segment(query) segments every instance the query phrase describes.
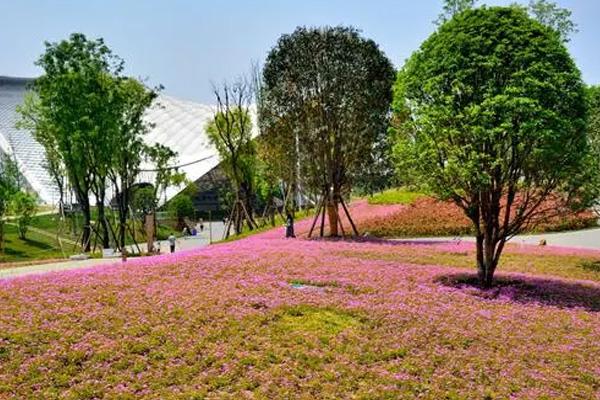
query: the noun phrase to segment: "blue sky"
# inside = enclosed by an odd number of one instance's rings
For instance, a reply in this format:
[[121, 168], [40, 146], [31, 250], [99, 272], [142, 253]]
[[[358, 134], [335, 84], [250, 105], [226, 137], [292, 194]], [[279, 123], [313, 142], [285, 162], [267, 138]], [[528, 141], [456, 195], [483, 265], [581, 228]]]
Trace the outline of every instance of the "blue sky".
[[[442, 0], [229, 0], [225, 1], [189, 0], [69, 0], [0, 0], [0, 75], [36, 77], [41, 72], [32, 64], [43, 50], [43, 42], [61, 40], [73, 32], [81, 32], [90, 37], [103, 37], [111, 48], [126, 61], [128, 74], [149, 79], [150, 84], [164, 84], [166, 94], [207, 103], [213, 102], [210, 83], [233, 78], [248, 71], [252, 60], [262, 62], [280, 34], [292, 32], [297, 25], [328, 25], [349, 24], [360, 28], [365, 36], [374, 39], [396, 66], [401, 66], [406, 59], [434, 29], [433, 23], [442, 8]], [[600, 84], [600, 0], [558, 0], [559, 5], [571, 9], [580, 31], [572, 37], [569, 47], [581, 70], [585, 81], [591, 84]], [[485, 4], [507, 4], [514, 0], [486, 0]]]

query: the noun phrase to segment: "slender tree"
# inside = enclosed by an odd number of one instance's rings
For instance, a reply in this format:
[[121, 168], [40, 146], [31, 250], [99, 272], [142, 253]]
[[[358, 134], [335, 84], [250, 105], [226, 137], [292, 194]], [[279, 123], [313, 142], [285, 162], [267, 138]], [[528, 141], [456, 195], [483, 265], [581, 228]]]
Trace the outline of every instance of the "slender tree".
[[568, 203], [571, 185], [583, 172], [588, 152], [586, 137], [584, 89], [579, 71], [559, 37], [549, 28], [530, 18], [524, 10], [513, 7], [483, 7], [461, 13], [440, 27], [407, 62], [397, 81], [395, 110], [405, 122], [404, 135], [397, 146], [402, 167], [412, 169], [440, 198], [453, 200], [472, 221], [476, 234], [477, 264], [481, 285], [490, 286], [506, 241], [523, 230], [545, 211], [544, 202], [550, 196], [563, 196]]
[[551, 28], [556, 31], [564, 42], [568, 42], [573, 34], [578, 32], [577, 26], [572, 19], [572, 12], [568, 9], [559, 7], [555, 2], [546, 0], [530, 0], [528, 10], [533, 17], [541, 23]]
[[213, 118], [206, 127], [206, 131], [211, 142], [217, 150], [221, 158], [221, 164], [230, 181], [235, 196], [232, 209], [232, 219], [236, 233], [241, 233], [243, 223], [245, 220], [249, 229], [254, 229], [256, 225], [253, 217], [255, 196], [256, 152], [256, 146], [252, 136], [251, 105], [253, 98], [252, 86], [244, 79], [240, 79], [230, 85], [226, 83], [220, 88], [215, 87], [214, 92], [217, 104], [216, 110]]
[[[354, 178], [369, 159], [377, 138], [387, 128], [394, 75], [392, 64], [373, 41], [363, 38], [356, 29], [349, 27], [300, 28], [290, 35], [283, 35], [267, 57], [263, 72], [263, 87], [259, 115], [266, 145], [271, 147], [273, 153], [291, 164], [288, 169], [297, 168], [303, 185], [309, 190], [320, 194], [324, 204], [323, 213], [327, 211], [330, 235], [338, 236], [340, 202], [347, 212], [342, 198], [349, 194]], [[356, 235], [356, 228], [351, 221]]]
[[478, 0], [444, 0], [443, 10], [435, 22], [437, 25], [441, 25], [451, 19], [455, 15], [460, 13], [466, 10], [471, 9], [475, 6]]
[[132, 199], [132, 189], [140, 173], [140, 166], [145, 156], [149, 151], [144, 141], [144, 136], [153, 126], [144, 119], [144, 114], [157, 97], [159, 88], [151, 90], [147, 88], [140, 82], [134, 79], [127, 78], [119, 80], [118, 97], [121, 108], [119, 124], [116, 136], [112, 138], [110, 145], [112, 149], [108, 172], [108, 177], [112, 184], [117, 204], [119, 224], [117, 238], [118, 245], [121, 249], [125, 246], [127, 225]]
[[3, 250], [4, 246], [4, 220], [12, 199], [19, 190], [20, 172], [16, 163], [13, 158], [6, 154], [0, 152], [0, 250]]

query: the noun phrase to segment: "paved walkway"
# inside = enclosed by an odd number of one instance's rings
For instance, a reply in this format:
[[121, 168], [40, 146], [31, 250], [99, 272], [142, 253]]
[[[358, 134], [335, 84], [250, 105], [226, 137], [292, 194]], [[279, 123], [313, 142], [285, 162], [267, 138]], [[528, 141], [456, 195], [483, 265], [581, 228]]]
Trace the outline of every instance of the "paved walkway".
[[[114, 264], [120, 262], [120, 258], [93, 258], [85, 260], [67, 260], [63, 262], [58, 262], [19, 267], [0, 269], [0, 279], [41, 273], [90, 267], [100, 265]], [[205, 247], [210, 243], [210, 231], [207, 224], [205, 224], [205, 230], [197, 236], [190, 236], [177, 239], [176, 251]], [[222, 239], [224, 227], [222, 222], [212, 222], [212, 242], [217, 241]], [[168, 241], [160, 241], [160, 248], [163, 253], [169, 251], [169, 246]]]
[[[552, 246], [568, 247], [600, 250], [600, 228], [563, 232], [526, 235], [519, 235], [510, 240], [510, 243], [521, 244], [530, 244], [537, 245], [542, 239], [546, 240], [547, 245]], [[399, 241], [438, 241], [455, 240], [457, 237], [431, 237], [427, 238], [396, 239]], [[474, 237], [464, 236], [460, 239], [465, 240], [474, 241]]]

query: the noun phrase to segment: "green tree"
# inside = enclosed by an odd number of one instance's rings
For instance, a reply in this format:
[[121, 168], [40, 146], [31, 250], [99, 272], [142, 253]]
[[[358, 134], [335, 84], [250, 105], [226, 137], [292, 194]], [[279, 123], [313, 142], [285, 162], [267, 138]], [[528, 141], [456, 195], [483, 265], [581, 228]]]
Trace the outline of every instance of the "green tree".
[[[103, 209], [107, 171], [111, 156], [111, 140], [105, 140], [117, 133], [119, 124], [118, 96], [113, 96], [118, 87], [114, 78], [122, 71], [123, 61], [114, 55], [101, 39], [89, 40], [82, 34], [72, 34], [69, 39], [56, 43], [46, 43], [46, 49], [36, 63], [43, 71], [43, 75], [36, 80], [33, 86], [35, 101], [26, 102], [19, 108], [25, 124], [29, 124], [36, 138], [46, 149], [52, 160], [63, 167], [66, 173], [69, 185], [74, 192], [84, 217], [84, 224], [82, 240], [84, 251], [90, 251], [91, 217], [90, 191], [94, 191], [103, 215]], [[103, 233], [103, 242], [107, 242], [107, 231], [106, 226]], [[100, 215], [100, 224], [105, 226], [106, 220]]]
[[177, 219], [177, 229], [182, 230], [186, 225], [185, 218], [193, 218], [195, 213], [193, 202], [190, 196], [184, 193], [179, 194], [169, 201], [167, 208], [173, 217]]
[[444, 0], [443, 10], [435, 22], [437, 25], [441, 25], [451, 19], [455, 15], [460, 13], [466, 10], [471, 9], [475, 6], [478, 0]]
[[394, 72], [392, 64], [373, 41], [361, 37], [356, 29], [349, 27], [335, 27], [311, 28], [299, 27], [291, 34], [281, 36], [277, 44], [269, 53], [263, 71], [262, 101], [259, 105], [259, 115], [262, 135], [266, 135], [265, 144], [291, 164], [287, 171], [297, 168], [304, 188], [322, 196], [329, 219], [330, 235], [338, 236], [339, 205], [351, 190], [353, 181], [369, 157], [377, 138], [387, 128]]
[[596, 151], [600, 154], [600, 86], [589, 86], [587, 90], [588, 118], [588, 133], [589, 139]]
[[19, 191], [13, 195], [11, 199], [10, 208], [11, 214], [16, 217], [18, 233], [20, 239], [26, 239], [26, 234], [37, 209], [37, 197], [31, 194], [23, 191]]
[[125, 247], [127, 221], [132, 200], [132, 189], [140, 173], [140, 166], [149, 150], [144, 141], [144, 136], [153, 127], [144, 118], [145, 112], [152, 105], [158, 94], [159, 88], [152, 90], [148, 89], [140, 82], [134, 79], [127, 78], [119, 80], [118, 95], [121, 106], [119, 128], [109, 145], [112, 149], [111, 153], [111, 159], [107, 173], [114, 189], [114, 194], [117, 201], [119, 221], [119, 227], [117, 241], [120, 248]]
[[524, 10], [513, 7], [483, 7], [458, 14], [434, 33], [408, 61], [397, 81], [395, 91], [395, 111], [406, 124], [396, 148], [402, 167], [409, 168], [441, 198], [453, 200], [472, 221], [476, 232], [477, 264], [481, 285], [490, 286], [503, 249], [507, 240], [520, 232], [544, 212], [543, 202], [549, 196], [567, 192], [575, 178], [581, 176], [588, 153], [585, 128], [585, 98], [580, 73], [564, 45], [553, 31], [530, 18]]
[[5, 216], [9, 209], [11, 200], [15, 194], [19, 192], [21, 175], [15, 160], [8, 155], [1, 153], [0, 156], [0, 250], [3, 250]]
[[564, 42], [569, 42], [571, 35], [578, 32], [576, 24], [572, 20], [572, 13], [570, 10], [560, 7], [554, 2], [546, 0], [530, 0], [528, 10], [532, 16], [541, 23], [551, 28], [556, 31]]
[[225, 84], [220, 89], [215, 87], [214, 92], [217, 103], [217, 109], [213, 118], [205, 128], [210, 141], [216, 147], [221, 159], [221, 165], [231, 184], [235, 197], [232, 210], [232, 219], [236, 233], [241, 233], [243, 221], [246, 221], [249, 229], [254, 229], [256, 224], [253, 217], [256, 192], [255, 178], [256, 170], [256, 146], [252, 136], [252, 122], [250, 112], [250, 105], [253, 99], [251, 85], [240, 79], [231, 85]]
[[161, 202], [160, 197], [164, 195], [166, 200], [166, 190], [170, 185], [177, 186], [184, 184], [186, 181], [185, 173], [179, 171], [178, 167], [174, 165], [177, 161], [177, 153], [168, 147], [156, 142], [153, 146], [146, 146], [144, 150], [145, 159], [149, 164], [153, 165], [153, 169], [144, 171], [154, 173], [154, 184], [148, 188], [141, 190], [136, 190], [135, 199], [135, 206], [141, 206], [144, 212], [143, 217], [145, 221], [148, 251], [152, 253], [154, 241], [156, 234], [156, 221], [155, 214], [156, 208]]

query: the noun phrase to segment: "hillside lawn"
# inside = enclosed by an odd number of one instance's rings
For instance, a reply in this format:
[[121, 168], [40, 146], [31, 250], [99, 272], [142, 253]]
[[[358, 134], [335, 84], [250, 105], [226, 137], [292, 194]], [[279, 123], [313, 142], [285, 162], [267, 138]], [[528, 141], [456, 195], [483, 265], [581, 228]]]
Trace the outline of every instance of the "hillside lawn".
[[[426, 242], [406, 243], [376, 239], [346, 240], [283, 239], [281, 227], [240, 240], [158, 257], [133, 259], [126, 264], [0, 280], [0, 398], [43, 399], [147, 398], [154, 399], [267, 399], [276, 398], [339, 399], [592, 399], [600, 396], [600, 251], [509, 245], [499, 268], [498, 285], [487, 291], [474, 286], [473, 245], [466, 242]], [[357, 215], [384, 216], [391, 208], [361, 204], [353, 207]], [[309, 228], [310, 218], [297, 222], [298, 235], [303, 236]]]

